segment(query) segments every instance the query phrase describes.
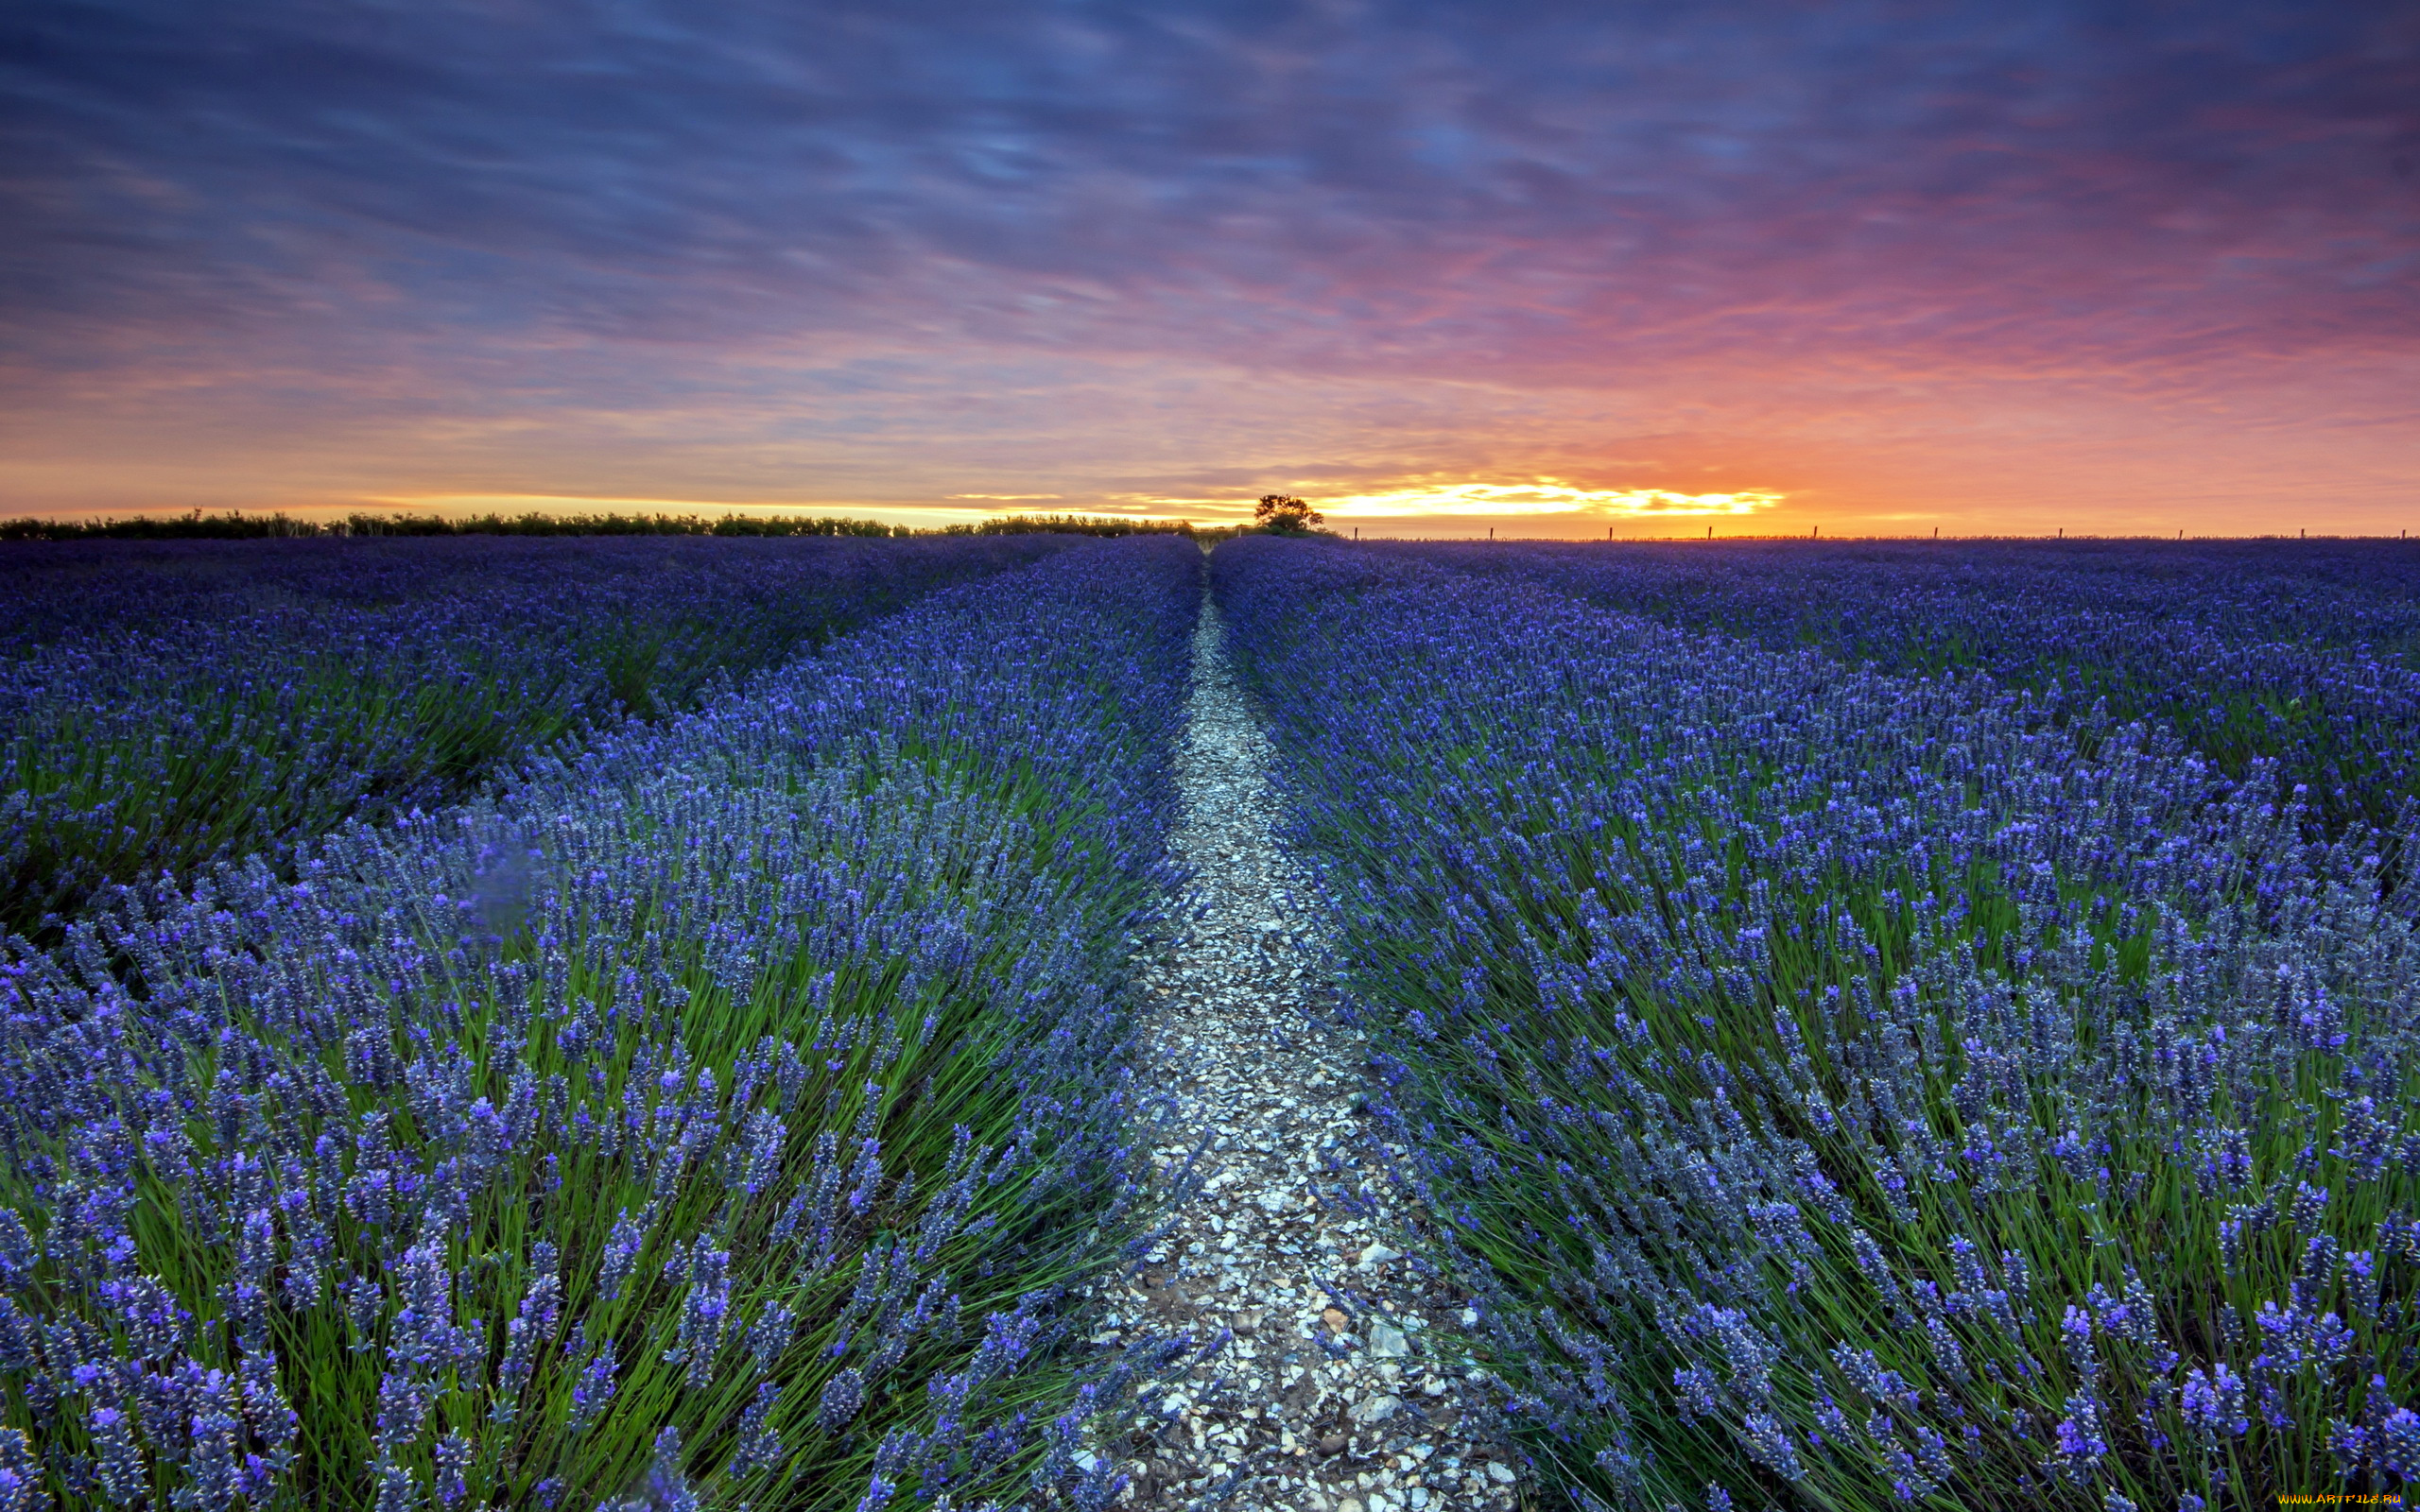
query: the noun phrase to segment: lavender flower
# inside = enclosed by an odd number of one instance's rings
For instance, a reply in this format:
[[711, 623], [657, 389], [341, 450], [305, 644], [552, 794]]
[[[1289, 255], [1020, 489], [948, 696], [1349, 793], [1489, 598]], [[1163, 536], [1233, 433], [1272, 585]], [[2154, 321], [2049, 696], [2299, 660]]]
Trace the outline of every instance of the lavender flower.
[[1789, 1431], [1779, 1418], [1767, 1414], [1750, 1413], [1745, 1417], [1741, 1436], [1742, 1444], [1756, 1461], [1787, 1481], [1795, 1482], [1805, 1478], [1806, 1471], [1790, 1438]]
[[743, 1478], [779, 1464], [783, 1456], [782, 1441], [769, 1422], [770, 1411], [779, 1394], [778, 1386], [770, 1381], [760, 1383], [754, 1399], [741, 1416], [738, 1443], [728, 1469], [733, 1478]]
[[827, 1435], [836, 1435], [855, 1418], [864, 1405], [865, 1391], [862, 1374], [855, 1367], [847, 1367], [838, 1372], [825, 1383], [818, 1406], [818, 1423]]
[[2088, 1484], [2100, 1459], [2108, 1452], [2108, 1445], [2102, 1435], [2098, 1405], [2088, 1397], [2078, 1395], [2066, 1399], [2067, 1415], [2054, 1426], [2055, 1443], [2048, 1467], [2074, 1486]]
[[2408, 1408], [2397, 1407], [2385, 1415], [2374, 1432], [2370, 1448], [2371, 1454], [2380, 1468], [2407, 1483], [2420, 1480], [2420, 1415]]
[[460, 1502], [467, 1493], [467, 1471], [474, 1456], [474, 1449], [469, 1439], [458, 1429], [449, 1433], [437, 1443], [434, 1453], [436, 1499], [440, 1506], [450, 1507]]
[[613, 1400], [616, 1389], [616, 1366], [614, 1341], [607, 1339], [599, 1343], [595, 1356], [582, 1366], [572, 1389], [572, 1407], [565, 1425], [565, 1433], [577, 1435], [591, 1428]]
[[730, 1252], [709, 1248], [701, 1242], [693, 1248], [687, 1280], [688, 1288], [674, 1349], [665, 1352], [667, 1363], [687, 1363], [686, 1381], [692, 1389], [701, 1388], [709, 1381], [731, 1313]]
[[608, 1300], [617, 1299], [634, 1267], [645, 1242], [645, 1231], [626, 1209], [617, 1219], [608, 1239], [599, 1269], [599, 1282], [602, 1294]]
[[43, 1482], [43, 1469], [23, 1430], [0, 1425], [0, 1512], [43, 1512], [50, 1503]]
[[2081, 1381], [2089, 1385], [2098, 1379], [2100, 1367], [2094, 1349], [2092, 1314], [2084, 1309], [2069, 1305], [2060, 1325], [2063, 1348], [2071, 1369]]

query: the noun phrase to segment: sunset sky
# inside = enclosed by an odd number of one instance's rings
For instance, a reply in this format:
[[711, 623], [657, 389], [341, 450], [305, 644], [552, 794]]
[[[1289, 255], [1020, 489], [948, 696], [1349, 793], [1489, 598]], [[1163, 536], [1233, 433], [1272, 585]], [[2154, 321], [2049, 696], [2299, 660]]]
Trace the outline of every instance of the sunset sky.
[[999, 510], [1095, 510], [1230, 521], [1264, 491], [1295, 492], [1371, 533], [1620, 534], [2387, 531], [2420, 526], [2420, 8], [2410, 5], [1340, 3], [942, 5], [808, 0], [26, 2], [0, 17], [0, 515], [199, 507], [774, 507], [924, 523]]

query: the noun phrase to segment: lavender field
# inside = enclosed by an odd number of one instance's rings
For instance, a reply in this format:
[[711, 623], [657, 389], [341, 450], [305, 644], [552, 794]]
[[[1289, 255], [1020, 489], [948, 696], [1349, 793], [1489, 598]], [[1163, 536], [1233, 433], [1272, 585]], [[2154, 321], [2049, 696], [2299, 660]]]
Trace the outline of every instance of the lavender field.
[[2242, 779], [2256, 761], [2274, 762], [2327, 823], [2392, 827], [2420, 773], [2420, 550], [2403, 542], [2108, 542], [1964, 544], [1911, 541], [1810, 547], [1802, 543], [1641, 544], [1611, 553], [1593, 547], [1419, 545], [1389, 548], [1461, 571], [1522, 579], [1588, 602], [1686, 629], [1720, 631], [1776, 651], [1806, 648], [1901, 674], [1981, 673], [2054, 709], [2085, 712], [2102, 701], [2118, 716], [2165, 722], [2231, 778]]
[[[1456, 546], [1036, 538], [28, 543], [0, 561], [0, 1508], [372, 1509], [1285, 1507], [1312, 1512], [1435, 1512], [1465, 1506], [2269, 1508], [2281, 1494], [2393, 1492], [2420, 1472], [2420, 948], [2410, 811], [2420, 713], [2420, 561], [2388, 548]], [[1288, 1197], [1167, 1239], [1212, 1130], [1172, 1126], [1148, 962], [1171, 961], [1209, 902], [1256, 922], [1272, 900], [1208, 900], [1171, 845], [1259, 782], [1316, 900], [1252, 947], [1271, 980], [1312, 979], [1269, 1043], [1349, 1035], [1362, 1129]], [[1183, 785], [1197, 627], [1240, 679], [1222, 751], [1256, 720], [1270, 765]], [[1241, 1263], [1285, 1286], [1240, 1339], [1199, 1312]], [[1390, 1263], [1453, 1325], [1403, 1329], [1372, 1300]]]
[[[1166, 767], [1197, 607], [1200, 554], [1187, 542], [775, 542], [767, 551], [635, 563], [597, 592], [596, 556], [551, 548], [474, 565], [443, 555], [352, 575], [293, 612], [242, 617], [298, 586], [203, 560], [205, 608], [238, 598], [233, 619], [93, 621], [104, 661], [152, 700], [93, 698], [128, 763], [96, 781], [161, 812], [218, 814], [140, 784], [181, 778], [191, 723], [221, 717], [190, 679], [249, 695], [300, 662], [331, 676], [347, 663], [311, 627], [351, 626], [374, 648], [369, 668], [446, 710], [493, 713], [513, 726], [467, 796], [404, 788], [368, 816], [340, 803], [248, 821], [251, 850], [162, 821], [164, 853], [0, 951], [0, 1505], [413, 1508], [971, 1504], [1044, 1491], [1098, 1503], [1073, 1437], [1115, 1374], [1070, 1379], [1069, 1290], [1115, 1263], [1139, 1233], [1127, 956], [1166, 905]], [[328, 747], [319, 703], [243, 725], [245, 758], [306, 789]], [[585, 699], [611, 689], [595, 650], [653, 604], [635, 630], [678, 650], [617, 721]], [[21, 772], [56, 758], [54, 704], [30, 695], [15, 732]], [[431, 734], [386, 707], [343, 706], [410, 766]], [[919, 599], [827, 646], [750, 673], [780, 642]], [[414, 568], [446, 562], [472, 592], [423, 593]], [[197, 640], [221, 659], [159, 665]]]
[[2032, 548], [1836, 551], [1289, 545], [1253, 539], [1219, 552], [1213, 569], [1231, 634], [1285, 750], [1299, 841], [1327, 878], [1348, 999], [1378, 1046], [1379, 1114], [1431, 1216], [1436, 1259], [1480, 1299], [1479, 1346], [1545, 1483], [1619, 1506], [2256, 1508], [2286, 1493], [2398, 1488], [2420, 1470], [2420, 959], [2409, 885], [2411, 558], [2302, 564], [2277, 551], [2100, 560]]
[[40, 935], [98, 887], [262, 850], [276, 857], [348, 817], [380, 818], [451, 800], [487, 772], [583, 730], [688, 708], [717, 687], [942, 586], [1030, 560], [1055, 547], [1052, 537], [967, 541], [702, 541], [648, 539], [109, 542], [0, 545], [0, 925]]

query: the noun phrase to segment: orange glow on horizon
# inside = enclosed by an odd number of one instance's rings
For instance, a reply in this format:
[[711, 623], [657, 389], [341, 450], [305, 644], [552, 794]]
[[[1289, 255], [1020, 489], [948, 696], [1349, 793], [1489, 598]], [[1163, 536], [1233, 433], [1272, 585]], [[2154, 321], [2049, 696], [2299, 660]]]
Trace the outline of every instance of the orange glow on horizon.
[[1559, 516], [1579, 514], [1609, 519], [1650, 519], [1669, 516], [1745, 516], [1776, 507], [1786, 495], [1770, 490], [1689, 494], [1664, 489], [1586, 490], [1554, 477], [1539, 477], [1527, 484], [1465, 483], [1423, 485], [1344, 496], [1315, 504], [1323, 513], [1349, 518], [1445, 516]]
[[[1562, 519], [1576, 516], [1611, 520], [1648, 520], [1677, 516], [1747, 516], [1774, 507], [1789, 496], [1776, 490], [1692, 493], [1662, 489], [1583, 489], [1558, 477], [1539, 476], [1527, 483], [1426, 482], [1353, 492], [1338, 492], [1300, 484], [1290, 485], [1316, 511], [1328, 518], [1409, 520], [1459, 517]], [[1242, 517], [1253, 507], [1251, 501], [1222, 498], [1121, 495], [1120, 502], [1153, 511], [1201, 511]]]

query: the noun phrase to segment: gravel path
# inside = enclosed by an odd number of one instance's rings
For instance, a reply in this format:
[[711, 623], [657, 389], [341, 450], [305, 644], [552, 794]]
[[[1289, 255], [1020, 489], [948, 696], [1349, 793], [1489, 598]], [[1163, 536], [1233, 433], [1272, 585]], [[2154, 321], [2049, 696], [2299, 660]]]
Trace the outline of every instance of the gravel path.
[[1300, 935], [1317, 924], [1305, 876], [1271, 835], [1275, 806], [1264, 771], [1271, 753], [1224, 659], [1219, 620], [1205, 599], [1182, 774], [1189, 812], [1175, 844], [1196, 877], [1195, 927], [1147, 972], [1156, 1051], [1179, 1112], [1155, 1160], [1171, 1176], [1201, 1149], [1201, 1194], [1182, 1205], [1163, 1245], [1110, 1297], [1099, 1345], [1184, 1330], [1205, 1341], [1232, 1329], [1234, 1339], [1156, 1400], [1148, 1433], [1128, 1445], [1129, 1507], [1357, 1512], [1512, 1507], [1513, 1474], [1482, 1383], [1445, 1335], [1465, 1303], [1397, 1251], [1409, 1250], [1408, 1216], [1395, 1209], [1369, 1120], [1358, 1116], [1366, 1053], [1358, 1036], [1323, 1018], [1334, 993]]

